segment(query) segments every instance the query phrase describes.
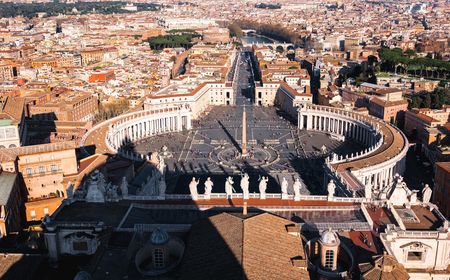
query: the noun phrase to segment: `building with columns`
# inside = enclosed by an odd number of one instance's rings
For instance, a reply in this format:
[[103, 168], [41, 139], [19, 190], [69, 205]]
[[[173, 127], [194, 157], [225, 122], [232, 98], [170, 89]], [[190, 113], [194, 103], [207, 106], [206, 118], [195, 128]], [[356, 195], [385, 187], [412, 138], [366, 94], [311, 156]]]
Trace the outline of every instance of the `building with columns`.
[[155, 135], [166, 133], [187, 130], [191, 129], [192, 113], [188, 105], [184, 105], [185, 106], [172, 107], [143, 111], [139, 114], [133, 113], [125, 114], [110, 120], [111, 123], [106, 138], [106, 144], [111, 151], [118, 152], [124, 144]]
[[342, 192], [347, 195], [359, 194], [369, 198], [382, 192], [383, 188], [391, 183], [393, 176], [397, 173], [402, 174], [405, 170], [405, 160], [408, 147], [408, 141], [401, 131], [395, 127], [379, 119], [369, 116], [365, 116], [341, 109], [315, 105], [306, 105], [299, 108], [298, 121], [299, 128], [314, 131], [321, 131], [342, 140], [351, 139], [361, 144], [364, 148], [359, 152], [343, 156], [332, 155], [325, 163], [328, 176], [340, 184]]

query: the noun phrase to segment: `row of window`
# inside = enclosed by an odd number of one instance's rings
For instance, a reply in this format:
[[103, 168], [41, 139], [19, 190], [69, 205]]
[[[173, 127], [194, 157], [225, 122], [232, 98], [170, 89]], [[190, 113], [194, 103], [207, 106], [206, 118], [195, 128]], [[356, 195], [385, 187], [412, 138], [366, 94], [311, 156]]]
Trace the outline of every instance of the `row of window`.
[[[35, 171], [31, 168], [26, 168], [26, 174], [28, 175], [32, 175], [34, 173], [45, 173], [46, 171], [46, 167], [44, 166], [39, 166], [37, 170]], [[57, 164], [51, 164], [49, 170], [50, 171], [55, 172], [59, 170], [59, 168]]]
[[[36, 215], [36, 211], [34, 210], [30, 210], [30, 216], [32, 221], [35, 221], [37, 216]], [[44, 215], [45, 215], [49, 214], [49, 210], [46, 206], [44, 209], [43, 207], [43, 211]]]

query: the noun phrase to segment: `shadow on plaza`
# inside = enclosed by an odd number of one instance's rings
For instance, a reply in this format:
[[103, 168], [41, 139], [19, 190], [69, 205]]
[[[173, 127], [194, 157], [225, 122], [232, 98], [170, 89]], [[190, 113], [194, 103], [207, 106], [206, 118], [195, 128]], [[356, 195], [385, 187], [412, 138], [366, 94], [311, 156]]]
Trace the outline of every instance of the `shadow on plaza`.
[[[244, 268], [242, 251], [243, 241], [243, 220], [262, 212], [260, 209], [249, 207], [247, 215], [243, 215], [242, 207], [231, 207], [224, 208], [214, 207], [205, 211], [199, 208], [195, 201], [172, 201], [174, 208], [166, 209], [150, 209], [146, 212], [134, 215], [131, 219], [131, 229], [137, 224], [167, 225], [176, 224], [190, 224], [191, 228], [183, 232], [169, 232], [170, 236], [181, 238], [186, 246], [180, 263], [171, 271], [156, 279], [177, 279], [181, 280], [194, 279], [248, 279]], [[118, 226], [111, 223], [104, 215], [111, 216], [117, 213], [117, 209], [128, 209], [130, 201], [123, 200], [118, 202], [110, 202], [102, 204], [86, 204], [77, 201], [83, 208], [70, 218], [71, 223], [94, 219], [98, 221], [103, 221], [107, 227], [104, 234], [100, 234], [100, 246], [93, 256], [61, 256], [57, 267], [50, 266], [45, 253], [21, 256], [3, 273], [0, 260], [0, 280], [16, 279], [35, 280], [48, 280], [73, 279], [78, 272], [85, 271], [89, 273], [93, 279], [147, 279], [141, 275], [136, 267], [136, 256], [139, 250], [145, 246], [150, 238], [150, 232], [144, 233], [147, 238], [138, 239], [142, 232], [117, 232], [112, 230]], [[105, 176], [108, 181], [116, 181], [117, 174], [106, 168], [105, 164], [98, 168]], [[117, 161], [127, 161], [117, 156], [109, 156], [107, 162], [116, 165]], [[133, 149], [134, 145], [127, 140], [122, 143], [122, 148]], [[117, 219], [119, 221], [126, 217], [128, 211], [123, 211]], [[143, 164], [136, 167], [136, 172], [144, 171]], [[187, 209], [177, 207], [180, 203], [191, 208]]]

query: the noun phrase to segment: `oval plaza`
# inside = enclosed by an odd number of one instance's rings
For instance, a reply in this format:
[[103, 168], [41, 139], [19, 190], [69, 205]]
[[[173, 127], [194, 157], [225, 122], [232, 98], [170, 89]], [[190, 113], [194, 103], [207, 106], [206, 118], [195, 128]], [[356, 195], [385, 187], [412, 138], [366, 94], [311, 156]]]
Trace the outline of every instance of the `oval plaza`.
[[[326, 155], [323, 165], [325, 171], [323, 185], [325, 186], [331, 178], [338, 186], [338, 195], [347, 196], [362, 196], [368, 198], [381, 193], [384, 187], [391, 184], [396, 173], [403, 174], [405, 167], [405, 159], [408, 146], [408, 141], [400, 130], [383, 121], [373, 117], [359, 114], [341, 109], [303, 103], [298, 106], [296, 119], [297, 123], [297, 133], [318, 132], [322, 133], [334, 141], [343, 142], [351, 141], [359, 144], [359, 149], [348, 150], [347, 153], [334, 153], [332, 149], [322, 147]], [[88, 133], [86, 139], [91, 138], [102, 130], [105, 131], [101, 140], [107, 148], [108, 152], [117, 153], [127, 158], [139, 160], [149, 159], [149, 153], [139, 153], [126, 148], [128, 143], [137, 143], [145, 138], [150, 140], [155, 136], [180, 132], [189, 131], [193, 126], [194, 118], [191, 107], [196, 104], [169, 104], [164, 108], [134, 112], [111, 119], [101, 124]], [[234, 115], [238, 122], [236, 126], [241, 128], [240, 115]], [[207, 112], [196, 118], [201, 120]], [[297, 148], [302, 149], [302, 142]], [[225, 107], [236, 107], [234, 104]], [[171, 141], [169, 136], [166, 141]]]

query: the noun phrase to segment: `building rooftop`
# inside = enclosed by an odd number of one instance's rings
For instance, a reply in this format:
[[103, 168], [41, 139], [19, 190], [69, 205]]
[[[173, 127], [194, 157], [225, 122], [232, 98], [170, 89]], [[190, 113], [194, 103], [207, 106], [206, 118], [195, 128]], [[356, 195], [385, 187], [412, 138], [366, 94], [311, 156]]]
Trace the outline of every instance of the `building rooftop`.
[[[410, 209], [402, 208], [395, 208], [400, 215], [405, 226], [406, 230], [435, 230], [443, 225], [443, 221], [432, 211], [427, 207], [422, 206], [418, 205], [413, 205], [415, 206], [411, 206], [411, 211], [406, 211]], [[408, 214], [412, 212], [415, 215], [412, 217]]]
[[11, 173], [3, 171], [0, 171], [0, 205], [6, 205], [8, 201], [15, 182], [18, 175], [15, 173]]
[[298, 267], [294, 265], [294, 259], [305, 260], [305, 256], [301, 239], [297, 236], [288, 233], [287, 228], [292, 222], [268, 213], [246, 217], [223, 213], [202, 220], [192, 226], [180, 270], [181, 279], [303, 279], [309, 279], [309, 275], [306, 269], [306, 261]]
[[380, 256], [375, 256], [371, 262], [365, 263], [360, 265], [360, 269], [363, 277], [363, 279], [370, 280], [406, 280], [410, 278], [406, 270], [402, 265], [398, 263], [394, 256], [386, 255]]
[[53, 152], [58, 151], [74, 149], [77, 147], [76, 143], [72, 141], [65, 141], [67, 142], [62, 142], [45, 144], [28, 146], [19, 147], [6, 149], [0, 149], [0, 162], [10, 161], [14, 161], [19, 156], [36, 154]]

